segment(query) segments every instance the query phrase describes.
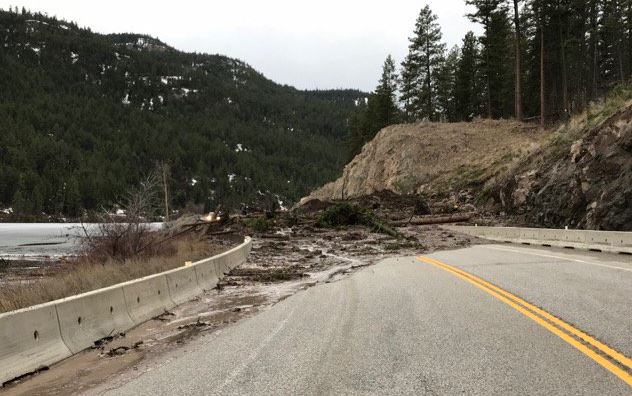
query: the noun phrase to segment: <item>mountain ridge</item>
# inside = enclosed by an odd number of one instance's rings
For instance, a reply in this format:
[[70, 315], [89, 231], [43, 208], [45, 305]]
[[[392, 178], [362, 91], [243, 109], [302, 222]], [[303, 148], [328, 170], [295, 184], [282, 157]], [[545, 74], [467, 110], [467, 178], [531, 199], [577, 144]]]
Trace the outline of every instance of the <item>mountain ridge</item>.
[[[169, 162], [172, 170], [173, 203], [178, 209], [188, 205], [210, 209], [220, 204], [232, 208], [273, 200], [291, 202], [336, 175], [344, 164], [347, 121], [358, 100], [368, 95], [355, 89], [308, 91], [274, 83], [243, 61], [225, 56], [182, 52], [151, 36], [132, 33], [102, 35], [41, 14], [0, 11], [0, 122], [1, 136], [0, 204], [25, 214], [60, 214], [78, 216], [105, 206], [111, 206], [157, 162]], [[24, 196], [34, 197], [33, 202], [24, 202]]]

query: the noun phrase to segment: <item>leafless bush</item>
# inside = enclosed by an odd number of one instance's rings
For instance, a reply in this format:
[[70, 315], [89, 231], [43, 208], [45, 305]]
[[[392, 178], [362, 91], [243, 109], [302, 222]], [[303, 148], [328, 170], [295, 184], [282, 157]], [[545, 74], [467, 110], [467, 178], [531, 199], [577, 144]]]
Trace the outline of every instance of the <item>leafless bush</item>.
[[97, 226], [89, 228], [84, 226], [84, 236], [82, 240], [85, 255], [96, 260], [102, 260], [113, 259], [123, 261], [130, 258], [140, 256], [149, 256], [172, 253], [173, 249], [172, 243], [162, 243], [163, 236], [159, 232], [152, 230], [149, 221], [154, 218], [160, 205], [160, 196], [161, 178], [157, 172], [152, 172], [135, 188], [129, 191], [118, 205], [123, 210], [124, 216], [119, 219], [104, 209], [101, 217], [101, 221]]

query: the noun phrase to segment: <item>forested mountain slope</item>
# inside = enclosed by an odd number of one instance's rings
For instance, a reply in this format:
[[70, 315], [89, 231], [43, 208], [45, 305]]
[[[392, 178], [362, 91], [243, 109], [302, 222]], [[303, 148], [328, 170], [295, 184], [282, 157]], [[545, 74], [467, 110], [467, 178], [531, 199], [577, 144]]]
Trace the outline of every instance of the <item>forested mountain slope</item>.
[[243, 62], [223, 56], [180, 52], [154, 38], [133, 34], [100, 35], [66, 22], [38, 14], [0, 11], [0, 205], [25, 214], [61, 214], [72, 216], [111, 205], [160, 161], [171, 164], [171, 188], [175, 208], [194, 202], [212, 208], [219, 204], [234, 207], [267, 196], [291, 201], [324, 182], [334, 178], [344, 163], [345, 149], [341, 142], [345, 138], [347, 119], [364, 93], [352, 90], [326, 91], [302, 91], [272, 82]]

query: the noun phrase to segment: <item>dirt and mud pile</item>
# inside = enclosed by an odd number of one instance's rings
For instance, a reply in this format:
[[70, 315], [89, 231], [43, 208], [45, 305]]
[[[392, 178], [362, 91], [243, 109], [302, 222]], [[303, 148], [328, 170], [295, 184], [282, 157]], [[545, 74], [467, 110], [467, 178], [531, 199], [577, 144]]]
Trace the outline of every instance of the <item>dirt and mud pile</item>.
[[517, 166], [500, 182], [494, 195], [504, 210], [526, 224], [553, 227], [569, 226], [575, 228], [632, 231], [632, 101], [619, 106], [607, 106], [599, 112], [584, 114], [558, 130], [543, 148], [530, 155]]
[[426, 195], [443, 194], [471, 187], [481, 187], [491, 182], [518, 158], [538, 148], [544, 134], [534, 126], [510, 121], [496, 120], [485, 120], [468, 123], [423, 123], [394, 125], [379, 132], [345, 168], [340, 178], [315, 191], [301, 202], [316, 198], [321, 200], [346, 199], [369, 195], [379, 191], [388, 190], [403, 194], [422, 193]]

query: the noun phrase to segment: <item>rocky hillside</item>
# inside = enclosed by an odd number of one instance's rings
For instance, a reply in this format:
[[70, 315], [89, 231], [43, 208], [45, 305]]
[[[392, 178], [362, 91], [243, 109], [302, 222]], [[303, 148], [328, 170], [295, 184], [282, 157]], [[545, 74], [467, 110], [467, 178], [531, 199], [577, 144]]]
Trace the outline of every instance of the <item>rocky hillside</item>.
[[539, 147], [543, 134], [534, 126], [508, 121], [483, 120], [470, 123], [431, 123], [403, 124], [388, 127], [379, 132], [345, 168], [341, 177], [317, 190], [302, 201], [317, 198], [323, 200], [353, 198], [385, 190], [406, 194], [411, 193], [421, 193], [427, 195], [443, 195], [459, 190], [472, 188], [479, 189], [493, 185], [494, 181], [519, 158]]
[[618, 88], [610, 96], [555, 130], [541, 131], [536, 127], [509, 121], [477, 121], [472, 123], [396, 125], [384, 129], [345, 167], [343, 176], [315, 191], [301, 202], [316, 198], [321, 200], [348, 199], [388, 190], [400, 193], [423, 194], [432, 201], [447, 198], [454, 202], [475, 204], [478, 209], [494, 214], [508, 224], [542, 227], [564, 227], [612, 230], [632, 230], [632, 89]]
[[630, 96], [626, 94], [615, 98], [610, 98], [608, 103], [577, 118], [554, 133], [548, 144], [526, 158], [515, 168], [511, 170], [497, 186], [494, 197], [499, 206], [510, 215], [515, 215], [519, 221], [532, 225], [543, 226], [612, 230], [632, 230], [632, 101], [625, 101]]

